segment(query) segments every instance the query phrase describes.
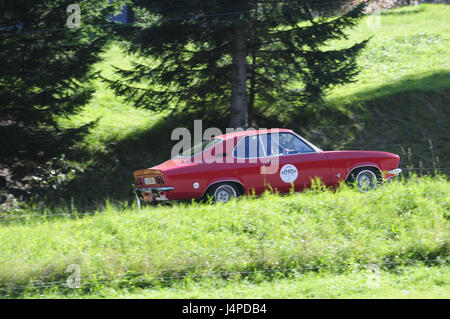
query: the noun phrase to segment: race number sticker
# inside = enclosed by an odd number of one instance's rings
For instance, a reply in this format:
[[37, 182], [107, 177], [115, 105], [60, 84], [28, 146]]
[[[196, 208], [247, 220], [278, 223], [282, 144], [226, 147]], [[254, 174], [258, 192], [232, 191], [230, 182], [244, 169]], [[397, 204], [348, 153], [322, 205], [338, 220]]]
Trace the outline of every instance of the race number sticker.
[[295, 181], [296, 180], [298, 176], [298, 172], [297, 168], [293, 165], [289, 164], [287, 164], [283, 166], [280, 171], [280, 176], [283, 182], [287, 183], [291, 183]]

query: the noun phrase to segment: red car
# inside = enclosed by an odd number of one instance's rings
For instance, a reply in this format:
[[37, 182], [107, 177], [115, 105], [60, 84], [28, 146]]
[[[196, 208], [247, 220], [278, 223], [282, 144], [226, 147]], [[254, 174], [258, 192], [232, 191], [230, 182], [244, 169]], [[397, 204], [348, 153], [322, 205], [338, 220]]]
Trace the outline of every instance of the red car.
[[360, 191], [367, 191], [375, 187], [379, 183], [387, 180], [401, 173], [401, 169], [398, 168], [399, 156], [391, 153], [376, 151], [323, 151], [289, 129], [268, 129], [237, 132], [222, 135], [203, 142], [175, 157], [155, 167], [134, 171], [137, 202], [140, 208], [141, 201], [150, 202], [155, 201], [200, 199], [210, 196], [214, 201], [224, 202], [244, 194], [261, 194], [268, 189], [281, 193], [288, 193], [293, 187], [295, 191], [300, 191], [311, 186], [311, 181], [317, 178], [328, 187], [337, 187], [341, 181], [355, 182]]

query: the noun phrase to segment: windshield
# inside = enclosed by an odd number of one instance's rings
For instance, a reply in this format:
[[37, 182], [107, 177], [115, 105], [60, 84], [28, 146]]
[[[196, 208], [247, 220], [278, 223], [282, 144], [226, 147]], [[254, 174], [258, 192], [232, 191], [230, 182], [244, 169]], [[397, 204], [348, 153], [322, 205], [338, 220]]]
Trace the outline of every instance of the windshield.
[[175, 158], [184, 158], [191, 157], [198, 154], [215, 145], [221, 142], [223, 140], [217, 139], [214, 139], [210, 140], [203, 140], [202, 142], [195, 145], [191, 148], [185, 151], [179, 155], [174, 157]]

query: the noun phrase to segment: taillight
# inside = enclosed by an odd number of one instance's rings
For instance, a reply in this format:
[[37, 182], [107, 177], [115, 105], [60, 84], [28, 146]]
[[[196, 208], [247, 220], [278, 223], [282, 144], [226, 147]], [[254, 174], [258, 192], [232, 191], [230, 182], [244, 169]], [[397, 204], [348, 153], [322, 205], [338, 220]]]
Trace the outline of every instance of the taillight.
[[145, 185], [160, 184], [164, 184], [165, 182], [165, 180], [163, 176], [161, 176], [157, 175], [159, 176], [149, 177], [136, 177], [135, 181], [135, 185]]
[[164, 184], [165, 182], [164, 177], [162, 176], [157, 176], [156, 179], [157, 183], [160, 184]]
[[158, 176], [156, 176], [156, 183], [160, 184], [164, 184], [165, 183], [164, 178], [164, 176], [160, 175]]

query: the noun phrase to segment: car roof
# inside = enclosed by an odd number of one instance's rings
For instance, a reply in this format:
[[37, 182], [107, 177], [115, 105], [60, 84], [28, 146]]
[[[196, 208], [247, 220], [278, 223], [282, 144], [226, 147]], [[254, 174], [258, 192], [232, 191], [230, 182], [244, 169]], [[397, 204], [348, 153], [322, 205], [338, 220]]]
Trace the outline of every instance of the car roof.
[[251, 130], [234, 132], [216, 136], [216, 138], [222, 139], [226, 139], [235, 137], [248, 136], [258, 134], [276, 133], [283, 132], [291, 132], [293, 131], [289, 129], [277, 128], [273, 128], [271, 129], [263, 129]]

